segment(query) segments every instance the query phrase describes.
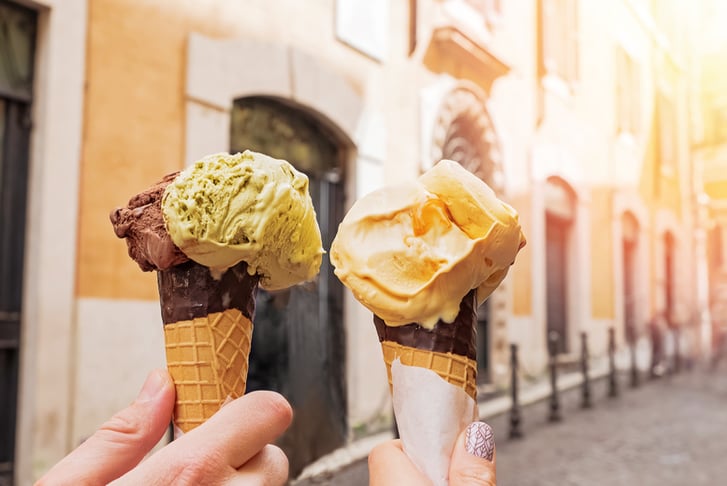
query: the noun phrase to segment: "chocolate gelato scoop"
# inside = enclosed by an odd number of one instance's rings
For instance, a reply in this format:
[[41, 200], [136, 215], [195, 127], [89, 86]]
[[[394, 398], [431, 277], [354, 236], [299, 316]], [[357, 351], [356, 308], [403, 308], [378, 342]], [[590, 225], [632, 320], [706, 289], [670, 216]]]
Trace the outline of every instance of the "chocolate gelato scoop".
[[110, 219], [117, 237], [126, 239], [129, 255], [139, 266], [144, 271], [165, 270], [189, 260], [187, 256], [175, 245], [166, 229], [161, 210], [161, 200], [167, 185], [171, 183], [178, 175], [179, 171], [166, 175], [163, 179], [141, 193], [132, 197], [126, 207], [113, 210], [110, 215]]

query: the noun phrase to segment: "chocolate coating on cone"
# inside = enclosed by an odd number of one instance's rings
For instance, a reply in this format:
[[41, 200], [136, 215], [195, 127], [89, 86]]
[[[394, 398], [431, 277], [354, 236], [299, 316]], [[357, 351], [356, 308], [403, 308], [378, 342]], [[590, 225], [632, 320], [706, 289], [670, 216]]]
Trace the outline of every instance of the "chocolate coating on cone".
[[214, 279], [211, 274], [209, 268], [193, 261], [189, 261], [169, 269], [157, 272], [162, 318], [165, 324], [202, 317], [236, 307], [248, 319], [253, 320], [255, 305], [255, 298], [259, 277], [247, 274], [247, 263], [241, 262], [225, 271], [220, 279]]
[[453, 323], [446, 323], [440, 320], [431, 331], [415, 323], [399, 326], [387, 326], [380, 317], [374, 315], [374, 321], [380, 342], [391, 341], [414, 348], [440, 352], [449, 352], [476, 360], [476, 292], [473, 288], [461, 301], [459, 312]]

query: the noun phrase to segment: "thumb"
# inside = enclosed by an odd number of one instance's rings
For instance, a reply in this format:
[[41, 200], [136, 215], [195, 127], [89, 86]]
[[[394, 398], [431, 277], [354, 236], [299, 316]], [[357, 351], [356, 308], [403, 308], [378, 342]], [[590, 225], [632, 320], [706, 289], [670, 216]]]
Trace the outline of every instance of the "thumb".
[[164, 370], [159, 369], [150, 373], [135, 401], [128, 407], [120, 411], [104, 424], [75, 450], [50, 470], [38, 483], [58, 485], [73, 484], [106, 484], [119, 477], [137, 465], [162, 437], [166, 430], [171, 419], [175, 396], [174, 388], [169, 374]]
[[496, 486], [495, 446], [493, 430], [489, 425], [483, 422], [473, 422], [460, 434], [455, 445], [449, 470], [449, 486]]

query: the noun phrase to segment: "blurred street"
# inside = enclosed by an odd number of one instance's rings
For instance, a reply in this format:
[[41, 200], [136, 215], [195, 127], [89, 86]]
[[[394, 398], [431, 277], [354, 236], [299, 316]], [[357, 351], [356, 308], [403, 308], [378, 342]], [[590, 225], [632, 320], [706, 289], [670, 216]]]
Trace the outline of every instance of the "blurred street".
[[[645, 486], [712, 485], [723, 484], [727, 449], [727, 367], [723, 366], [714, 373], [697, 370], [642, 383], [638, 389], [626, 388], [626, 379], [622, 377], [619, 397], [612, 399], [606, 398], [606, 380], [600, 380], [593, 385], [593, 409], [585, 410], [580, 409], [580, 395], [578, 387], [563, 396], [563, 421], [557, 424], [547, 423], [547, 400], [523, 409], [523, 439], [508, 440], [508, 417], [504, 415], [487, 420], [495, 429], [497, 441], [498, 486], [557, 485], [636, 485]], [[345, 469], [333, 477], [307, 481], [296, 485], [364, 485], [369, 483], [364, 461]]]

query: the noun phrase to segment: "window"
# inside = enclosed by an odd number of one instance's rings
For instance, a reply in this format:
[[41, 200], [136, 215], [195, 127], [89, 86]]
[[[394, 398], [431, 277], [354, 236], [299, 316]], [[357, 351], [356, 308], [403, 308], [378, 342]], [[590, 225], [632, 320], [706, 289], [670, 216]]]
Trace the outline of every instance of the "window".
[[621, 47], [617, 47], [615, 57], [616, 71], [616, 115], [617, 133], [626, 133], [637, 134], [639, 130], [640, 118], [639, 104], [640, 102], [640, 79], [638, 70], [638, 66], [630, 55]]
[[578, 79], [578, 0], [540, 0], [541, 60], [541, 72], [546, 75], [555, 75], [572, 84]]
[[719, 144], [727, 142], [727, 106], [721, 106], [712, 100], [711, 105], [706, 106], [705, 127], [705, 143], [710, 144]]
[[33, 74], [33, 55], [35, 44], [35, 13], [31, 10], [26, 9], [13, 4], [6, 4], [0, 3], [0, 95], [13, 98], [27, 100], [31, 97]]
[[727, 246], [727, 240], [724, 236], [724, 228], [718, 224], [711, 229], [710, 238], [711, 236], [711, 259], [710, 263], [711, 268], [715, 268], [724, 269], [726, 264], [725, 259], [725, 246]]
[[491, 26], [497, 23], [501, 16], [502, 12], [502, 0], [465, 0], [469, 5], [480, 13], [482, 14], [486, 23]]
[[657, 28], [661, 34], [663, 34], [671, 44], [673, 46], [677, 45], [681, 39], [679, 16], [676, 3], [672, 0], [651, 0], [650, 10]]
[[673, 101], [663, 93], [659, 92], [656, 98], [656, 127], [657, 143], [656, 147], [657, 151], [657, 161], [660, 166], [662, 174], [672, 175], [676, 169], [677, 149], [677, 135], [676, 126], [675, 109]]
[[389, 31], [391, 2], [387, 0], [336, 0], [335, 5], [335, 30], [337, 39], [377, 61], [384, 61], [388, 55], [389, 45]]

